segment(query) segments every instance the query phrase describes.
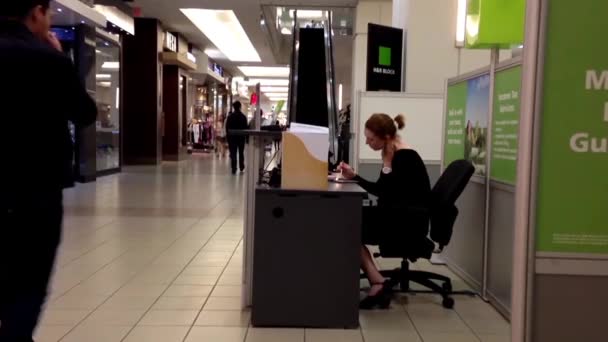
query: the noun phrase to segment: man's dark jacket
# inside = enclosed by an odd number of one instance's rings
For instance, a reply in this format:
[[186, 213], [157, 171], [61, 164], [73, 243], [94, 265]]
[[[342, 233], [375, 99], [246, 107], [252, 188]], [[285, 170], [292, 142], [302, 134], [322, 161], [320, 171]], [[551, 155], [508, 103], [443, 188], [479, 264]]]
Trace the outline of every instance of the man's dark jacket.
[[8, 198], [21, 195], [27, 198], [34, 194], [51, 193], [73, 185], [73, 146], [68, 124], [68, 120], [78, 127], [87, 126], [95, 122], [97, 113], [96, 105], [83, 86], [75, 67], [68, 57], [38, 39], [22, 24], [14, 21], [0, 19], [0, 131], [2, 151], [0, 155], [2, 160], [2, 197]]
[[226, 124], [227, 135], [228, 137], [229, 143], [241, 143], [246, 141], [246, 136], [239, 136], [234, 134], [234, 130], [245, 130], [249, 129], [246, 115], [239, 111], [235, 111], [228, 116]]

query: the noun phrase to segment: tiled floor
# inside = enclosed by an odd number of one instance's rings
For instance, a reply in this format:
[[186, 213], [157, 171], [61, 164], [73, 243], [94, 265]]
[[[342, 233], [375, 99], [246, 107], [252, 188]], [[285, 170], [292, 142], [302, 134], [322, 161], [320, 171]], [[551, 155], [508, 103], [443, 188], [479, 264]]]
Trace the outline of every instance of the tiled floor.
[[[249, 327], [250, 312], [240, 310], [242, 254], [242, 220], [243, 176], [230, 177], [226, 161], [200, 156], [188, 162], [167, 163], [160, 167], [144, 167], [128, 168], [121, 174], [102, 178], [93, 184], [87, 184], [66, 192], [66, 212], [64, 240], [61, 248], [48, 306], [37, 334], [38, 342], [183, 342], [205, 341], [222, 342], [444, 342], [508, 342], [509, 326], [490, 306], [475, 298], [457, 297], [456, 311], [442, 309], [437, 297], [430, 295], [399, 297], [388, 311], [362, 312], [360, 330], [260, 329]], [[418, 264], [417, 268], [438, 269], [430, 264]], [[381, 264], [389, 267], [393, 261], [381, 260]]]

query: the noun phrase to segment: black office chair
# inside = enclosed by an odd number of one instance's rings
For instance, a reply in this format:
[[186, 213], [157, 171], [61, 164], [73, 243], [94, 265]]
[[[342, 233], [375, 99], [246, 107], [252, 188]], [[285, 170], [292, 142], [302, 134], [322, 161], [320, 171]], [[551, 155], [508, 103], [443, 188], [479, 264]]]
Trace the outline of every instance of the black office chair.
[[[439, 274], [429, 272], [410, 270], [410, 262], [415, 262], [420, 258], [430, 259], [433, 253], [440, 253], [449, 243], [452, 236], [454, 224], [458, 215], [458, 210], [455, 203], [464, 190], [474, 173], [474, 167], [469, 161], [459, 160], [450, 164], [441, 176], [432, 190], [432, 196], [430, 208], [407, 208], [407, 229], [394, 229], [380, 244], [380, 253], [373, 254], [375, 257], [392, 258], [402, 258], [401, 267], [393, 270], [385, 270], [380, 272], [395, 286], [399, 285], [401, 292], [428, 293], [439, 293], [443, 299], [442, 305], [451, 310], [454, 306], [453, 294], [460, 294], [475, 295], [469, 291], [454, 292], [450, 278]], [[427, 287], [431, 291], [412, 291], [409, 285], [411, 281]], [[400, 216], [404, 216], [402, 209]], [[430, 234], [428, 234], [430, 223]]]

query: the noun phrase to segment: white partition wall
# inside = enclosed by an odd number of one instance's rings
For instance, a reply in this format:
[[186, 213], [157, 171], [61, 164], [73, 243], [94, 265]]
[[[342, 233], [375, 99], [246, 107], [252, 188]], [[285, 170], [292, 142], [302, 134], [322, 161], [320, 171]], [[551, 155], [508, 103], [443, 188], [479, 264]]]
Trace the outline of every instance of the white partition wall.
[[[437, 162], [441, 160], [442, 127], [443, 115], [443, 95], [424, 95], [389, 92], [360, 92], [358, 98], [358, 120], [356, 130], [358, 136], [364, 137], [365, 122], [375, 113], [383, 113], [394, 117], [402, 113], [406, 118], [406, 128], [400, 133], [407, 143], [419, 153], [425, 162]], [[371, 163], [380, 161], [381, 157], [379, 153], [370, 149], [365, 143], [365, 139], [361, 138], [358, 142], [356, 150], [358, 162]]]

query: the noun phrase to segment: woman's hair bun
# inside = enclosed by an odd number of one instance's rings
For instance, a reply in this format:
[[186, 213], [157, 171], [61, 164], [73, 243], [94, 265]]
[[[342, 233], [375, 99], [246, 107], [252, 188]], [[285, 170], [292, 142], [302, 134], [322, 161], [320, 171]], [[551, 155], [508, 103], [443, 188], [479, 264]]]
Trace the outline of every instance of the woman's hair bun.
[[396, 123], [399, 130], [402, 130], [406, 125], [406, 119], [404, 115], [402, 114], [398, 114], [394, 119], [394, 120]]

